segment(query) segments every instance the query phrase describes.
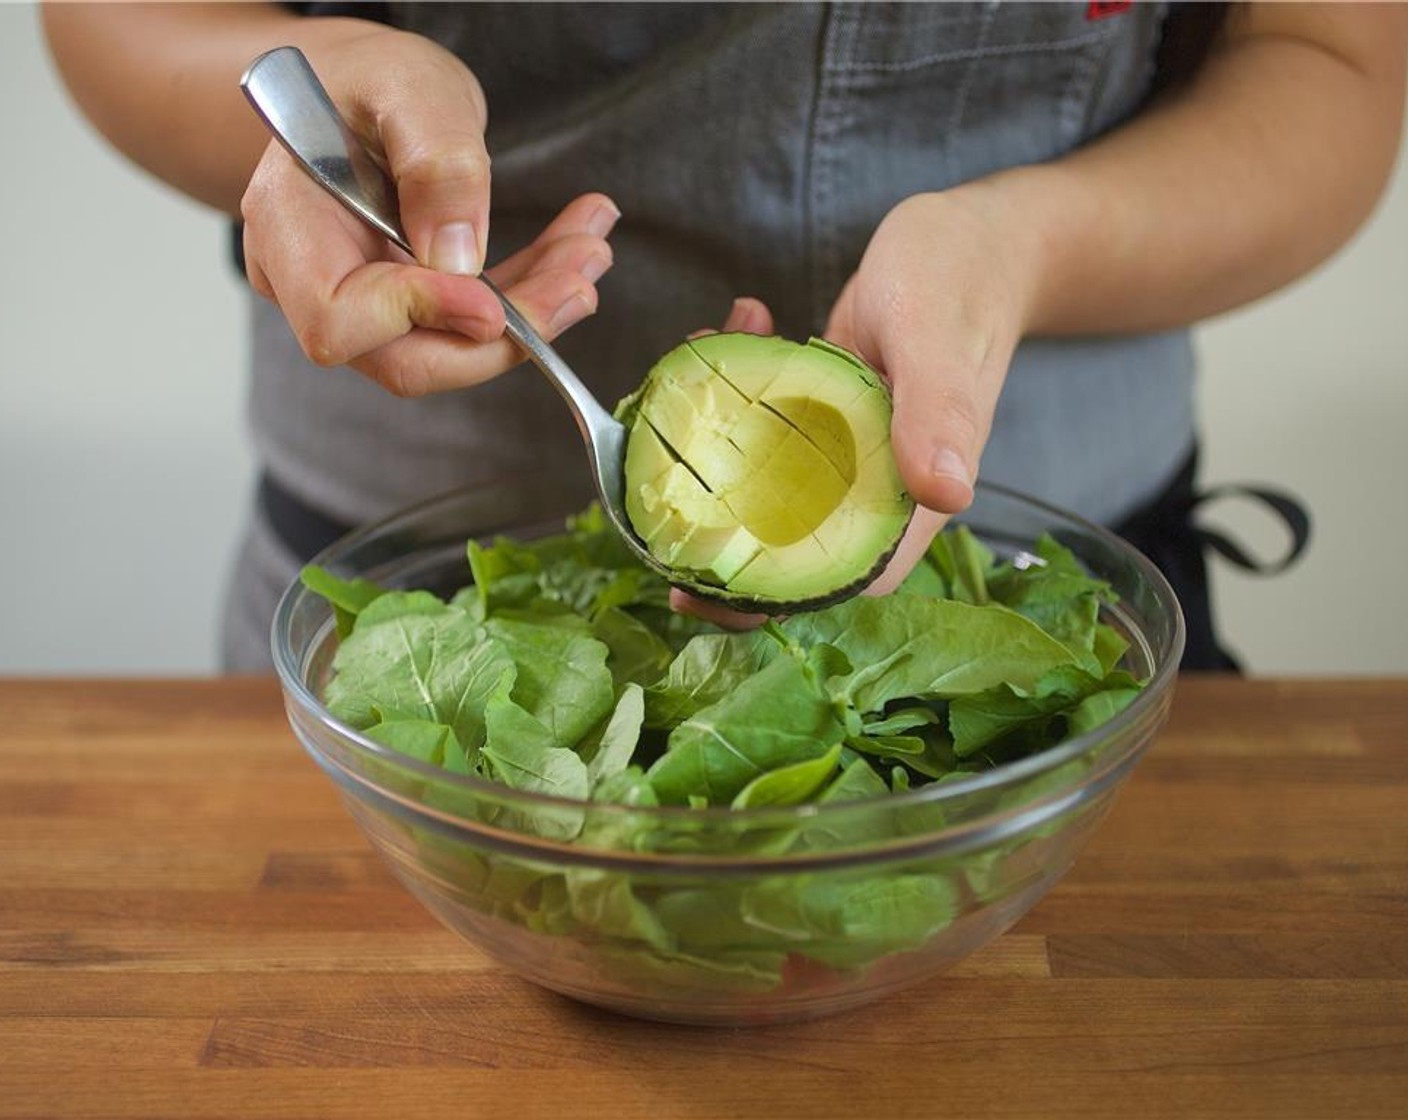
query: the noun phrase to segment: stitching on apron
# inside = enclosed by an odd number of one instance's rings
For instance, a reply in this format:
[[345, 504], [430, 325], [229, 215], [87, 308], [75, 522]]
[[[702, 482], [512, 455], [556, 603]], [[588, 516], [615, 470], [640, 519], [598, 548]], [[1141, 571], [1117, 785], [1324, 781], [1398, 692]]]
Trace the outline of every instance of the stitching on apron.
[[[1102, 53], [1094, 50], [1083, 50], [1075, 56], [1075, 63], [1070, 76], [1064, 85], [1057, 107], [1057, 119], [1063, 135], [1079, 135], [1085, 132], [1085, 126], [1089, 118], [1095, 111], [1094, 99], [1090, 96], [1093, 83], [1102, 58]], [[1087, 44], [1091, 45], [1112, 37], [1108, 35], [1087, 40]]]
[[[990, 0], [983, 8], [983, 17], [978, 32], [978, 46], [965, 54], [955, 53], [957, 57], [966, 57], [967, 61], [955, 95], [946, 135], [951, 137], [957, 134], [962, 121], [970, 88], [973, 83], [977, 60], [982, 57], [982, 51], [989, 35], [997, 12], [997, 0]], [[959, 177], [954, 162], [954, 149], [951, 143], [945, 142], [943, 156], [946, 179], [951, 184], [959, 182]]]
[[811, 142], [811, 216], [809, 241], [812, 246], [812, 288], [810, 313], [813, 331], [823, 330], [831, 301], [838, 292], [843, 279], [839, 275], [839, 238], [832, 201], [836, 192], [837, 138], [852, 121], [846, 109], [847, 100], [837, 76], [845, 71], [858, 38], [859, 10], [855, 4], [836, 4], [829, 6], [825, 23], [821, 68], [818, 80], [817, 105]]
[[[982, 46], [938, 53], [900, 62], [854, 62], [845, 64], [842, 68], [844, 72], [903, 72], [946, 62], [1056, 51], [1081, 47], [1112, 37], [1113, 32], [1106, 27], [1096, 31], [1068, 38], [1029, 43]], [[992, 18], [993, 9], [989, 8], [981, 33], [985, 37]]]

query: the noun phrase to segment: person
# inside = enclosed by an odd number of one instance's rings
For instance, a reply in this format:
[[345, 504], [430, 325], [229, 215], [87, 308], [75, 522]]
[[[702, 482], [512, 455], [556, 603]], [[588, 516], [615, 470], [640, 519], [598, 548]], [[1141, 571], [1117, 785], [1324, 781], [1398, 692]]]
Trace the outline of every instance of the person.
[[[1197, 439], [1190, 324], [1265, 295], [1304, 274], [1344, 244], [1371, 211], [1393, 164], [1401, 131], [1408, 9], [1399, 5], [980, 4], [511, 4], [47, 6], [43, 18], [53, 56], [78, 105], [114, 146], [175, 188], [243, 220], [243, 263], [253, 290], [250, 424], [263, 475], [228, 604], [226, 666], [265, 667], [272, 603], [311, 554], [347, 528], [439, 491], [531, 469], [581, 479], [586, 461], [565, 409], [536, 373], [504, 374], [523, 359], [503, 333], [502, 310], [476, 277], [483, 266], [608, 403], [635, 387], [654, 358], [699, 326], [831, 338], [867, 358], [892, 385], [896, 459], [922, 511], [878, 591], [894, 584], [944, 519], [969, 505], [978, 472], [1128, 533], [1170, 573], [1189, 619], [1188, 668], [1229, 666], [1213, 628], [1199, 537], [1191, 523]], [[396, 181], [413, 259], [370, 233], [302, 174], [241, 99], [237, 78], [258, 53], [283, 43], [300, 46], [358, 132], [380, 151]]]

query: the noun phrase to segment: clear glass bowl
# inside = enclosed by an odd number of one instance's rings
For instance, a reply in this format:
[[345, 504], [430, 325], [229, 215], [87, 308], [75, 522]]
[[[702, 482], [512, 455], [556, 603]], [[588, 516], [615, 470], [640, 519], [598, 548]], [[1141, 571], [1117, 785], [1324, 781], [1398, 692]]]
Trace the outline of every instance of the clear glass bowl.
[[[964, 522], [1002, 557], [1028, 549], [1042, 532], [1051, 532], [1121, 596], [1107, 618], [1131, 640], [1126, 667], [1149, 683], [1133, 704], [1108, 723], [1045, 753], [981, 774], [872, 800], [751, 810], [631, 807], [563, 801], [445, 772], [383, 748], [332, 717], [317, 699], [337, 645], [333, 616], [325, 601], [294, 584], [278, 606], [273, 635], [274, 655], [292, 728], [310, 755], [337, 786], [351, 814], [401, 882], [440, 920], [504, 966], [550, 989], [631, 1015], [670, 1021], [737, 1025], [798, 1019], [836, 1012], [930, 978], [997, 937], [1033, 906], [1065, 873], [1167, 717], [1183, 641], [1183, 619], [1170, 587], [1148, 560], [1105, 530], [1012, 492], [984, 485]], [[344, 537], [317, 559], [335, 574], [449, 594], [470, 582], [465, 541], [499, 534], [528, 538], [557, 530], [589, 497], [531, 477], [449, 494]]]

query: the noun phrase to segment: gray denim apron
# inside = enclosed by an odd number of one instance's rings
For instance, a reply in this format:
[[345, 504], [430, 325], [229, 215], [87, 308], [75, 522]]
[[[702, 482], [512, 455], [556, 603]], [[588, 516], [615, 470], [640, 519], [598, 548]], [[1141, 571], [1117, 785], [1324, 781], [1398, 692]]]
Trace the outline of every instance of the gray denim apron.
[[[561, 349], [603, 401], [613, 402], [636, 384], [655, 358], [694, 328], [719, 324], [736, 294], [758, 295], [774, 309], [779, 333], [799, 338], [821, 331], [832, 303], [887, 209], [912, 193], [939, 190], [1005, 167], [1052, 159], [1119, 124], [1138, 109], [1151, 84], [1164, 4], [992, 3], [970, 4], [391, 4], [390, 21], [446, 44], [468, 63], [487, 91], [493, 176], [491, 261], [528, 242], [567, 201], [586, 190], [604, 190], [625, 215], [613, 236], [616, 265], [600, 284], [600, 311], [562, 338]], [[280, 491], [335, 522], [360, 523], [452, 487], [531, 467], [581, 473], [585, 464], [577, 435], [559, 399], [533, 369], [524, 366], [481, 387], [413, 401], [396, 399], [350, 370], [322, 370], [307, 363], [275, 308], [254, 299], [250, 419], [258, 460]], [[1181, 332], [1136, 337], [1026, 341], [1016, 354], [982, 464], [982, 477], [1019, 488], [1103, 522], [1115, 523], [1161, 489], [1190, 453], [1194, 442], [1193, 361], [1188, 336]], [[229, 669], [265, 668], [272, 604], [304, 559], [255, 511], [231, 589], [223, 653]]]

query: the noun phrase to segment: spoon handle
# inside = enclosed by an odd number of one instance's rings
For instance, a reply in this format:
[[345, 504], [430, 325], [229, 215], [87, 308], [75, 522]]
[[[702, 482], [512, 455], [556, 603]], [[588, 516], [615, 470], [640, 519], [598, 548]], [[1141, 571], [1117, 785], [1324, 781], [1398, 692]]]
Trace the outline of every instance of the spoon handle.
[[[399, 221], [399, 206], [394, 182], [345, 121], [300, 49], [287, 46], [274, 49], [255, 59], [241, 79], [241, 89], [276, 138], [319, 184], [373, 228], [414, 257], [414, 253]], [[598, 457], [618, 450], [622, 437], [621, 426], [599, 403], [578, 376], [486, 274], [478, 277], [500, 301], [505, 311], [507, 335], [522, 348], [561, 393], [578, 424], [598, 479], [606, 480], [613, 472]], [[616, 446], [600, 447], [603, 440]]]

